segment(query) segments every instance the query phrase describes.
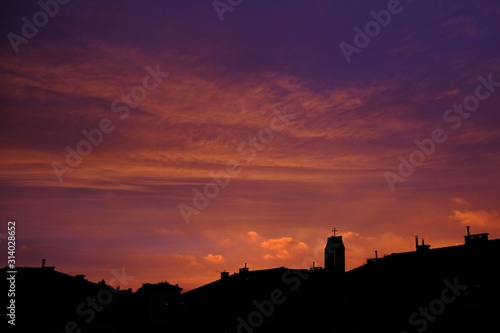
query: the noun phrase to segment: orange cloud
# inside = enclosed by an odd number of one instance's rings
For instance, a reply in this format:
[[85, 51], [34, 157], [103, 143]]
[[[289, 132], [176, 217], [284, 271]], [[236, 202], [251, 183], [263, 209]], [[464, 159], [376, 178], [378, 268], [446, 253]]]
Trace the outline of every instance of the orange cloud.
[[251, 241], [255, 241], [262, 238], [257, 232], [253, 231], [249, 231], [248, 233], [247, 231], [247, 235], [248, 237]]
[[359, 238], [360, 236], [360, 234], [356, 232], [346, 231], [348, 232], [342, 233], [343, 240], [344, 239], [355, 238]]
[[267, 241], [262, 242], [261, 245], [264, 249], [279, 250], [284, 248], [288, 245], [293, 242], [293, 238], [291, 237], [280, 237], [282, 238], [275, 239], [271, 239]]
[[456, 220], [462, 225], [479, 226], [484, 227], [482, 226], [495, 227], [500, 225], [500, 216], [498, 211], [494, 210], [490, 211], [480, 210], [475, 211], [467, 210], [464, 211], [454, 210], [452, 214], [448, 218]]
[[263, 255], [264, 260], [278, 259], [283, 260], [288, 259], [292, 259], [296, 256], [302, 256], [311, 249], [305, 242], [296, 240], [292, 237], [283, 237], [279, 238], [271, 239], [261, 242], [261, 247], [267, 250], [275, 251], [272, 253], [267, 253]]
[[226, 260], [223, 256], [218, 254], [214, 255], [212, 254], [208, 254], [208, 255], [204, 257], [204, 259], [211, 263], [224, 263]]
[[281, 249], [274, 255], [270, 254], [266, 254], [262, 257], [266, 260], [279, 259], [283, 260], [291, 258], [291, 256], [287, 249]]
[[470, 206], [470, 203], [464, 199], [463, 199], [459, 197], [455, 197], [451, 199], [451, 202], [455, 204], [462, 205]]

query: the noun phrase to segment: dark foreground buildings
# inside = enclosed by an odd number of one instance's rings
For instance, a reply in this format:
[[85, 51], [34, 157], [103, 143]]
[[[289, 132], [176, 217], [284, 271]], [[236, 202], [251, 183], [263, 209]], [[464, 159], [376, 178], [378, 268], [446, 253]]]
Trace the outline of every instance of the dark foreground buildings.
[[[500, 275], [497, 271], [500, 261], [500, 240], [488, 240], [488, 234], [471, 234], [468, 228], [463, 245], [435, 249], [416, 238], [415, 251], [368, 259], [366, 264], [345, 273], [345, 250], [341, 235], [327, 238], [324, 268], [314, 266], [309, 269], [291, 269], [283, 267], [255, 271], [245, 266], [236, 273], [221, 272], [221, 279], [182, 294], [181, 288], [164, 282], [157, 284], [145, 284], [136, 293], [111, 289], [103, 282], [96, 284], [85, 280], [82, 276], [74, 277], [55, 271], [52, 267], [18, 269], [17, 288], [20, 292], [15, 300], [20, 303], [16, 322], [38, 332], [164, 332], [238, 332], [242, 333], [265, 332], [495, 332], [500, 328], [497, 317], [500, 312]], [[85, 315], [80, 316], [75, 310], [78, 306]], [[88, 297], [96, 299], [95, 303], [89, 304]], [[101, 305], [103, 310], [97, 311], [95, 307]]]

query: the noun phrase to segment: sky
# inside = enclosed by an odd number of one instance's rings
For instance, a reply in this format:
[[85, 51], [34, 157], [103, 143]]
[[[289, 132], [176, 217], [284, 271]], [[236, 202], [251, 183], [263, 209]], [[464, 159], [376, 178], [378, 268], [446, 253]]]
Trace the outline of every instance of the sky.
[[491, 239], [500, 238], [500, 112], [500, 5], [497, 0], [431, 1], [292, 0], [92, 1], [7, 1], [0, 3], [0, 111], [0, 238], [1, 260], [7, 264], [7, 221], [16, 220], [16, 266], [40, 266], [42, 261], [69, 275], [84, 274], [89, 281], [113, 281], [122, 288], [136, 289], [144, 283], [170, 282], [187, 291], [218, 279], [221, 271], [235, 272], [246, 263], [251, 270], [280, 267], [301, 268], [323, 265], [323, 250], [334, 227], [346, 246], [346, 270], [359, 267], [378, 250], [379, 256], [414, 250], [416, 234], [433, 248], [462, 244], [467, 225], [473, 233], [489, 232]]

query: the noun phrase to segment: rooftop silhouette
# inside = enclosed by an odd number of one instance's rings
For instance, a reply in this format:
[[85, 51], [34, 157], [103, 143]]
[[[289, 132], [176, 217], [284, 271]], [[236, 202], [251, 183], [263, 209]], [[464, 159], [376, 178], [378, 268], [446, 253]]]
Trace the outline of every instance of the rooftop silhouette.
[[[368, 258], [366, 264], [345, 272], [345, 249], [341, 235], [334, 234], [326, 239], [324, 268], [313, 265], [307, 269], [277, 268], [253, 270], [245, 263], [237, 273], [221, 272], [220, 279], [183, 293], [181, 287], [164, 281], [155, 284], [145, 283], [136, 291], [114, 289], [103, 281], [96, 283], [87, 281], [84, 275], [71, 276], [57, 271], [43, 261], [40, 267], [17, 267], [17, 284], [18, 322], [21, 327], [37, 328], [37, 332], [64, 331], [67, 325], [86, 332], [113, 332], [134, 330], [148, 332], [164, 331], [175, 332], [288, 332], [292, 331], [323, 332], [388, 332], [415, 331], [438, 332], [465, 329], [476, 332], [495, 324], [495, 315], [499, 309], [500, 289], [497, 282], [500, 276], [496, 269], [500, 260], [500, 240], [489, 240], [487, 233], [471, 234], [468, 226], [464, 244], [440, 248], [432, 248], [416, 237], [416, 250], [379, 257], [376, 250], [374, 258]], [[1, 270], [7, 274], [7, 266]]]

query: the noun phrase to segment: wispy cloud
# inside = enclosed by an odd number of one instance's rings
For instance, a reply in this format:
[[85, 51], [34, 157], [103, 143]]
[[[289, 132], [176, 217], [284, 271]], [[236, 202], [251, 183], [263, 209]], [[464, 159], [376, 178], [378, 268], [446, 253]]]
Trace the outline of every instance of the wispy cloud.
[[470, 210], [458, 211], [460, 210], [454, 210], [452, 214], [448, 218], [458, 221], [460, 224], [473, 226], [498, 228], [500, 225], [500, 216], [498, 210], [485, 211], [487, 210], [478, 210], [474, 211]]

